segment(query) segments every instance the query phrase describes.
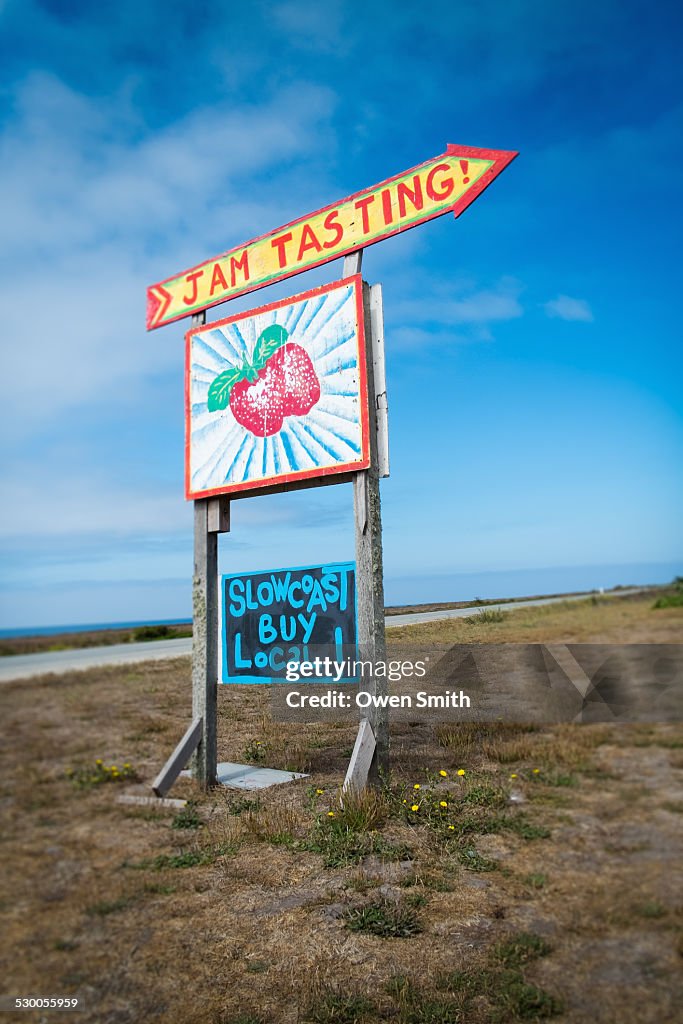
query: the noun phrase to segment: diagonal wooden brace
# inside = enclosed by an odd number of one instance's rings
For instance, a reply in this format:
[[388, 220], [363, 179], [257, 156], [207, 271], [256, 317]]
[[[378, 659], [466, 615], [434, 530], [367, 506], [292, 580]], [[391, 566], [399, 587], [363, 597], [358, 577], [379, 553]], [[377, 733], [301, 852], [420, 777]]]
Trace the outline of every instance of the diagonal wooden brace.
[[152, 790], [157, 796], [162, 797], [166, 795], [181, 772], [187, 764], [192, 754], [199, 744], [202, 737], [203, 721], [201, 717], [196, 717], [191, 724], [162, 769], [157, 776], [152, 785]]

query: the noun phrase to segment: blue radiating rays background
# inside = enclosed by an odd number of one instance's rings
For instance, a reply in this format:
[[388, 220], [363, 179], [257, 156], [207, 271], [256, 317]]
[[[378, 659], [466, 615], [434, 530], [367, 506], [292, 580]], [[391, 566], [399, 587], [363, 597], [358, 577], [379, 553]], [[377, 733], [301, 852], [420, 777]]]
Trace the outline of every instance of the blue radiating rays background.
[[[220, 326], [210, 326], [192, 337], [190, 352], [190, 428], [189, 489], [192, 493], [309, 470], [323, 469], [360, 461], [362, 453], [358, 326], [355, 287], [351, 283], [289, 305]], [[207, 411], [208, 388], [218, 374], [231, 367], [241, 365], [245, 354], [250, 360], [260, 332], [276, 322], [289, 332], [289, 341], [299, 344], [309, 354], [320, 382], [321, 398], [306, 416], [286, 416], [281, 431], [270, 437], [258, 438], [236, 421], [229, 407], [216, 413]]]

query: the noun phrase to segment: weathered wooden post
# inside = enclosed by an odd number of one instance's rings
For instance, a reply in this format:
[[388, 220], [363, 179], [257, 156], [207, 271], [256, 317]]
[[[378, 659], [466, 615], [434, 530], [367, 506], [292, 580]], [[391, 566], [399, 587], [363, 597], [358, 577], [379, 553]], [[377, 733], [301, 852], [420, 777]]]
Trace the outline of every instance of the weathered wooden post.
[[[385, 425], [386, 403], [386, 389], [383, 377], [383, 358], [377, 359], [377, 345], [383, 345], [383, 327], [381, 323], [381, 290], [363, 283], [363, 299], [369, 416], [370, 454], [370, 468], [355, 473], [353, 481], [355, 533], [357, 605], [357, 640], [360, 659], [374, 663], [386, 660], [380, 486], [380, 472], [388, 474], [386, 438], [383, 428], [378, 443], [378, 388], [381, 393], [382, 429]], [[362, 789], [368, 781], [375, 786], [388, 771], [389, 739], [388, 711], [371, 703], [363, 713], [371, 734], [362, 719], [344, 788]], [[361, 688], [373, 696], [384, 696], [387, 692], [387, 677], [373, 677], [361, 679]], [[344, 259], [343, 277], [348, 277], [361, 271], [362, 254], [361, 250]], [[382, 464], [380, 468], [380, 449], [382, 453]]]
[[[229, 530], [229, 498], [203, 498], [194, 501], [194, 564], [192, 597], [193, 619], [192, 666], [192, 720], [202, 719], [200, 737], [193, 757], [192, 772], [196, 781], [205, 790], [216, 784], [217, 752], [218, 615], [218, 534]], [[201, 326], [207, 321], [204, 311], [192, 316], [192, 326]]]

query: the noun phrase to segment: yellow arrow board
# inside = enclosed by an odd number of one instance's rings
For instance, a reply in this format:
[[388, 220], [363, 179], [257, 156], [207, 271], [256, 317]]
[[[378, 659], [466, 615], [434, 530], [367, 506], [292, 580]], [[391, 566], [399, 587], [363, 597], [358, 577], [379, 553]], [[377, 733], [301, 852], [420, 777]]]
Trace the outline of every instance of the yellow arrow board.
[[457, 218], [518, 153], [449, 145], [445, 153], [383, 182], [244, 244], [147, 289], [147, 329], [151, 330], [199, 311], [297, 274], [416, 226], [452, 210]]

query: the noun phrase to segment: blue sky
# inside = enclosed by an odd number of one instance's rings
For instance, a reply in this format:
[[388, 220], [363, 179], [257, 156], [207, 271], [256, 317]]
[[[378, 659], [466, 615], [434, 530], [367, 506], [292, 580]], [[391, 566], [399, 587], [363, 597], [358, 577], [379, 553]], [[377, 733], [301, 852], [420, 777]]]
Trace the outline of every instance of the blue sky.
[[[430, 8], [403, 2], [292, 2], [208, 3], [0, 0], [2, 251], [2, 460], [0, 627], [182, 616], [190, 612], [192, 512], [183, 495], [183, 322], [147, 334], [144, 327], [145, 286], [442, 152], [448, 142], [520, 151], [520, 156], [457, 221], [449, 215], [365, 252], [364, 277], [384, 287], [392, 475], [383, 485], [387, 597], [391, 602], [471, 596], [542, 587], [589, 586], [668, 576], [683, 565], [681, 518], [680, 171], [683, 141], [679, 6], [634, 0], [467, 2]], [[221, 567], [228, 572], [353, 558], [352, 497], [348, 485], [234, 503], [232, 534], [221, 539]], [[213, 319], [340, 277], [337, 263], [210, 311]]]

